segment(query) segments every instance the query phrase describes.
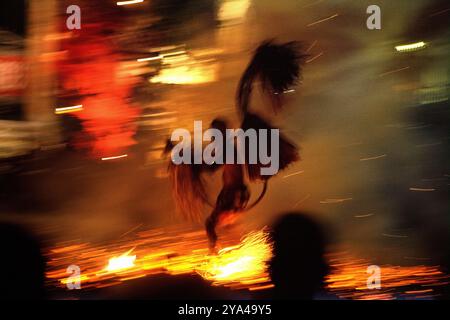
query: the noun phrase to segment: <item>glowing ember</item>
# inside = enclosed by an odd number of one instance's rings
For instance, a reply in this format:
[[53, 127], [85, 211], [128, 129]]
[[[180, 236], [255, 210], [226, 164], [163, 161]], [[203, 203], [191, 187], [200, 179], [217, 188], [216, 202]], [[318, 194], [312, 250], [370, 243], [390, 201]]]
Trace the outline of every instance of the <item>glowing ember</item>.
[[108, 267], [107, 265], [106, 270], [111, 272], [114, 271], [118, 271], [130, 268], [134, 266], [134, 262], [136, 259], [136, 255], [130, 256], [132, 255], [129, 255], [133, 249], [131, 249], [120, 256], [118, 257], [114, 257], [110, 259], [109, 260]]

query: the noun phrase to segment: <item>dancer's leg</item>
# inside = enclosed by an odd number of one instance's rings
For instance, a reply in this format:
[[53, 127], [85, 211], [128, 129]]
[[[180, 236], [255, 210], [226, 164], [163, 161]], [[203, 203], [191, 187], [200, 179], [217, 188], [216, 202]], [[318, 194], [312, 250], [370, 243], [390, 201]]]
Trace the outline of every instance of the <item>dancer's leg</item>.
[[214, 250], [218, 237], [216, 231], [216, 227], [219, 220], [220, 212], [216, 207], [211, 214], [206, 220], [205, 225], [205, 227], [209, 242], [209, 246], [210, 250]]

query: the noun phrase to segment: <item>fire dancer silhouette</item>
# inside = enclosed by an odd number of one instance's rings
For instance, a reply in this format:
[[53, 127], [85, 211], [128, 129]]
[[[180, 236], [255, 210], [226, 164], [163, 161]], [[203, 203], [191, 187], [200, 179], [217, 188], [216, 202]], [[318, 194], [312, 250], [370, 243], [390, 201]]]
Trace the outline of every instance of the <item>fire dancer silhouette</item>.
[[[176, 165], [170, 160], [169, 165], [169, 172], [172, 182], [173, 192], [178, 211], [184, 216], [198, 220], [201, 217], [205, 204], [214, 208], [206, 220], [205, 225], [211, 251], [215, 248], [218, 237], [216, 231], [217, 226], [227, 222], [237, 214], [252, 208], [261, 201], [267, 190], [268, 181], [273, 175], [261, 175], [261, 168], [267, 166], [260, 163], [249, 164], [249, 156], [250, 146], [246, 142], [245, 147], [245, 164], [239, 164], [205, 164], [194, 164], [194, 160], [189, 164], [182, 164]], [[301, 45], [297, 42], [277, 44], [272, 41], [264, 41], [257, 49], [242, 76], [238, 85], [236, 98], [238, 110], [242, 121], [241, 126], [242, 130], [254, 129], [257, 134], [257, 145], [261, 145], [260, 139], [267, 139], [268, 153], [272, 154], [270, 136], [261, 137], [259, 129], [273, 130], [269, 123], [254, 112], [249, 112], [252, 93], [257, 81], [259, 82], [263, 93], [268, 97], [275, 113], [281, 110], [284, 104], [283, 94], [299, 81], [306, 55], [301, 52]], [[279, 172], [299, 159], [298, 148], [280, 133], [279, 140]], [[214, 204], [209, 202], [205, 186], [205, 177], [201, 174], [215, 171], [222, 168], [222, 188]], [[263, 182], [263, 188], [261, 194], [253, 203], [249, 205], [250, 193], [246, 180], [250, 182]], [[211, 127], [220, 130], [223, 134], [229, 126], [225, 120], [217, 118], [212, 122]], [[172, 150], [173, 144], [169, 139], [166, 148], [166, 154]], [[224, 155], [229, 144], [223, 141]], [[195, 152], [191, 152], [192, 157]]]

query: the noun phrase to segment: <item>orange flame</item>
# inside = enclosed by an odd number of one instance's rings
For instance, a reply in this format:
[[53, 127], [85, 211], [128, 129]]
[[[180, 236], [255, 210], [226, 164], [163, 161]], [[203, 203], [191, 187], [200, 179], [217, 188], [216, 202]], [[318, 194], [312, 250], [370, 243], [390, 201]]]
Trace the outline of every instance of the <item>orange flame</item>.
[[136, 259], [136, 255], [130, 256], [132, 255], [128, 255], [132, 252], [133, 249], [132, 249], [117, 257], [112, 257], [109, 261], [108, 266], [107, 264], [106, 270], [110, 272], [115, 271], [119, 271], [130, 268], [134, 266], [134, 262]]

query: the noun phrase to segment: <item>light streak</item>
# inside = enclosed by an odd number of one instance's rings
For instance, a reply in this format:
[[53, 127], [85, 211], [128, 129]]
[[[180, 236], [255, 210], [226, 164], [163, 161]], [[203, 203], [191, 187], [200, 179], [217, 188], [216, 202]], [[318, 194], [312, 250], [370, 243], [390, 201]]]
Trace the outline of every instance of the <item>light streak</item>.
[[386, 157], [388, 155], [384, 154], [382, 155], [377, 156], [362, 158], [358, 160], [360, 161], [367, 161], [374, 160]]
[[398, 235], [390, 234], [382, 233], [382, 236], [394, 238], [408, 238], [408, 236], [404, 235]]
[[356, 215], [353, 217], [358, 218], [364, 218], [369, 217], [375, 215], [372, 213], [368, 214], [360, 215]]
[[67, 113], [76, 112], [83, 110], [83, 106], [81, 105], [77, 105], [75, 106], [63, 107], [59, 108], [55, 108], [55, 114], [63, 114]]
[[128, 156], [127, 154], [123, 154], [123, 155], [116, 156], [106, 157], [101, 158], [102, 161], [114, 160], [117, 159], [124, 158]]
[[120, 1], [116, 3], [118, 6], [122, 6], [134, 4], [141, 3], [145, 1], [143, 0], [129, 0], [127, 1]]
[[299, 170], [301, 171], [294, 172], [294, 173], [283, 176], [283, 179], [286, 178], [297, 175], [304, 173], [304, 170]]
[[207, 83], [215, 81], [217, 74], [217, 70], [215, 66], [192, 65], [191, 67], [187, 66], [182, 66], [170, 67], [163, 69], [160, 73], [149, 80], [152, 83], [181, 84], [198, 84]]
[[340, 203], [347, 201], [350, 201], [354, 199], [350, 198], [332, 199], [334, 198], [330, 199], [327, 199], [319, 202], [322, 204], [325, 204]]
[[136, 60], [139, 62], [141, 62], [150, 61], [162, 59], [164, 57], [161, 55], [159, 55], [154, 57], [140, 58]]
[[334, 18], [340, 15], [336, 13], [336, 14], [333, 15], [329, 17], [313, 22], [307, 25], [307, 27], [308, 27], [321, 23]]
[[440, 145], [443, 143], [439, 141], [439, 142], [424, 144], [416, 145], [416, 147], [421, 148], [431, 147]]
[[323, 55], [323, 52], [320, 52], [320, 53], [311, 58], [306, 61], [306, 63], [309, 63], [317, 59], [318, 58]]
[[408, 189], [411, 191], [427, 192], [431, 192], [437, 190], [433, 188], [420, 188], [412, 187]]
[[153, 57], [141, 58], [137, 59], [138, 62], [141, 62], [150, 61], [164, 59], [162, 58], [173, 56], [185, 54], [187, 52], [184, 50], [180, 51], [172, 52], [170, 53], [160, 54], [157, 56]]
[[381, 77], [395, 73], [405, 70], [409, 69], [410, 67], [408, 66], [406, 67], [405, 67], [397, 69], [383, 73], [378, 76]]
[[314, 40], [314, 41], [310, 46], [305, 52], [307, 53], [317, 44], [317, 40]]
[[425, 47], [426, 45], [426, 43], [422, 41], [420, 41], [420, 42], [403, 45], [395, 46], [396, 51], [401, 52], [413, 51], [421, 49]]

